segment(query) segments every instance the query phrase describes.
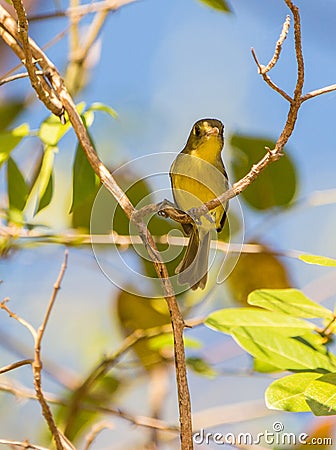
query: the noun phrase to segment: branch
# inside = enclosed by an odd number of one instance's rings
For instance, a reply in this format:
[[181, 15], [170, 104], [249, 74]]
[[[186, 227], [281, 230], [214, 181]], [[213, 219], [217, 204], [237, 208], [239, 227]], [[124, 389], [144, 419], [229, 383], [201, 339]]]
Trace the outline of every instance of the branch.
[[43, 336], [54, 304], [64, 276], [67, 265], [68, 255], [68, 251], [66, 251], [64, 255], [64, 259], [49, 302], [43, 322], [37, 331], [35, 342], [35, 352], [34, 361], [32, 365], [34, 377], [34, 385], [37, 398], [41, 406], [43, 415], [48, 425], [55, 442], [57, 450], [60, 450], [64, 448], [64, 439], [62, 435], [59, 431], [55, 422], [50, 408], [45, 398], [42, 390], [41, 381], [42, 362], [41, 359], [41, 345]]
[[63, 117], [64, 108], [52, 90], [48, 87], [47, 83], [42, 83], [40, 78], [36, 74], [36, 68], [33, 59], [33, 54], [30, 41], [28, 35], [28, 22], [25, 10], [21, 0], [13, 0], [13, 4], [18, 16], [18, 31], [14, 34], [17, 41], [21, 41], [22, 46], [25, 57], [25, 63], [33, 89], [35, 90], [39, 98], [47, 107], [51, 111], [56, 115], [60, 117]]
[[6, 311], [9, 316], [17, 321], [26, 328], [27, 328], [33, 337], [35, 342], [36, 336], [36, 331], [32, 325], [24, 319], [23, 319], [15, 313], [8, 308], [7, 303], [9, 300], [9, 298], [5, 298], [0, 304], [0, 309], [2, 309]]
[[127, 353], [135, 344], [143, 339], [160, 335], [166, 333], [172, 333], [172, 327], [170, 323], [159, 327], [155, 327], [147, 329], [140, 329], [136, 330], [126, 337], [119, 349], [110, 356], [107, 356], [94, 367], [82, 383], [75, 389], [67, 411], [67, 417], [65, 430], [65, 434], [68, 434], [70, 428], [77, 415], [78, 411], [81, 407], [82, 401], [87, 395], [89, 391], [93, 389], [94, 385], [114, 366], [117, 364], [121, 357]]
[[[7, 83], [11, 82], [15, 80], [24, 78], [29, 77], [29, 75], [27, 71], [26, 73], [22, 73], [7, 77], [8, 78], [4, 78], [0, 79], [0, 86], [1, 86]], [[43, 72], [41, 71], [36, 71], [36, 75], [43, 75]]]
[[290, 103], [294, 100], [283, 90], [275, 84], [267, 74], [276, 64], [278, 62], [282, 48], [283, 43], [287, 36], [289, 30], [290, 24], [290, 17], [291, 16], [287, 15], [279, 38], [276, 44], [274, 54], [269, 63], [265, 66], [260, 64], [254, 49], [251, 49], [252, 55], [255, 61], [258, 68], [258, 72], [263, 78], [266, 83], [274, 90], [281, 95]]
[[104, 1], [94, 2], [93, 3], [71, 7], [65, 10], [57, 11], [49, 13], [35, 15], [33, 16], [29, 16], [27, 20], [31, 21], [45, 20], [47, 19], [67, 17], [76, 17], [81, 18], [89, 14], [100, 12], [104, 12], [115, 11], [125, 5], [135, 2], [137, 0], [108, 0]]
[[[110, 244], [127, 248], [135, 244], [142, 244], [141, 238], [137, 235], [120, 235], [114, 231], [109, 234], [94, 235], [84, 234], [60, 234], [35, 232], [34, 230], [18, 230], [15, 228], [12, 232], [10, 227], [0, 227], [0, 235], [11, 238], [26, 240], [28, 247], [32, 245], [32, 241], [39, 244], [43, 243], [72, 246], [79, 245], [106, 245]], [[289, 250], [275, 249], [267, 249], [261, 244], [253, 244], [249, 243], [243, 244], [228, 243], [221, 240], [211, 240], [211, 248], [216, 249], [225, 253], [238, 253], [257, 254], [264, 253], [295, 259], [297, 259], [306, 251], [293, 249]], [[158, 236], [154, 234], [153, 238], [156, 244], [162, 244], [176, 246], [187, 246], [189, 241], [187, 237], [172, 236], [168, 234]], [[309, 201], [314, 206], [325, 205], [326, 201], [336, 203], [335, 195], [336, 191], [331, 190], [329, 199], [325, 197], [329, 190], [314, 193]], [[302, 202], [298, 201], [296, 204], [292, 205], [292, 209], [296, 206], [302, 206]], [[321, 195], [323, 197], [323, 201], [318, 200]]]
[[255, 62], [258, 67], [258, 73], [261, 74], [264, 80], [269, 86], [283, 97], [290, 103], [293, 101], [292, 97], [274, 83], [269, 76], [264, 70], [265, 70], [265, 66], [261, 65], [259, 61], [256, 54], [254, 49], [252, 47], [251, 52]]
[[[174, 349], [178, 395], [180, 426], [181, 447], [185, 450], [193, 449], [190, 394], [188, 386], [183, 334], [185, 324], [177, 303], [173, 287], [169, 278], [169, 274], [153, 239], [144, 222], [136, 222], [136, 227], [145, 247], [153, 262], [156, 271], [160, 279], [163, 291], [168, 307], [172, 323], [174, 342]], [[61, 101], [62, 107], [66, 112], [82, 147], [93, 169], [104, 185], [117, 201], [129, 219], [133, 221], [133, 214], [135, 210], [129, 199], [124, 193], [108, 170], [99, 159], [91, 143], [84, 124], [76, 109], [75, 105], [65, 86], [61, 77], [56, 68], [34, 41], [29, 39], [32, 56], [39, 61], [39, 65], [46, 74], [56, 96]], [[15, 38], [17, 34], [15, 22], [9, 14], [0, 6], [0, 19], [5, 16]], [[22, 18], [22, 0], [15, 0], [14, 5], [17, 9], [18, 17]], [[13, 51], [19, 51], [17, 45], [12, 47]], [[50, 109], [50, 103], [44, 102], [45, 106]]]
[[29, 441], [22, 441], [24, 442], [11, 440], [4, 439], [0, 439], [0, 445], [6, 445], [9, 447], [17, 447], [25, 449], [40, 450], [48, 450], [47, 448], [36, 445], [29, 443]]
[[[163, 421], [152, 417], [144, 416], [134, 416], [120, 409], [114, 409], [97, 405], [87, 404], [81, 404], [81, 410], [93, 412], [92, 411], [110, 415], [123, 419], [136, 426], [177, 433], [179, 432], [178, 426], [170, 425]], [[34, 400], [38, 400], [35, 392], [31, 390], [17, 386], [13, 387], [13, 384], [9, 385], [0, 383], [0, 391], [6, 392], [16, 396], [16, 397]], [[49, 403], [60, 405], [67, 407], [69, 406], [68, 402], [58, 398], [54, 395], [49, 393], [45, 393], [45, 397]]]
[[[77, 93], [83, 86], [83, 75], [82, 71], [85, 70], [85, 62], [90, 51], [100, 32], [111, 9], [110, 7], [103, 9], [99, 9], [96, 13], [84, 37], [84, 43], [79, 38], [79, 30], [78, 28], [81, 17], [77, 15], [69, 15], [70, 25], [70, 34], [69, 39], [70, 45], [69, 58], [69, 62], [67, 66], [65, 77], [65, 82], [70, 92]], [[76, 1], [71, 4], [71, 8], [78, 8], [78, 2]]]
[[308, 93], [303, 95], [301, 98], [301, 102], [303, 102], [317, 96], [334, 91], [336, 90], [336, 84], [332, 84], [323, 88], [317, 89]]
[[282, 46], [287, 36], [289, 30], [290, 24], [290, 17], [291, 16], [287, 15], [279, 38], [276, 44], [274, 54], [267, 66], [263, 66], [262, 73], [266, 73], [272, 69], [275, 65], [279, 59], [282, 48]]
[[113, 429], [114, 427], [111, 423], [106, 421], [102, 421], [94, 425], [91, 430], [89, 434], [85, 437], [86, 443], [84, 447], [84, 450], [89, 450], [91, 446], [96, 438], [98, 434], [107, 429]]
[[[273, 150], [266, 148], [267, 152], [259, 162], [252, 166], [251, 170], [240, 180], [233, 185], [232, 188], [225, 192], [221, 195], [198, 208], [193, 209], [193, 218], [197, 218], [207, 213], [211, 210], [233, 198], [245, 190], [271, 163], [280, 159], [283, 155], [283, 150], [293, 132], [297, 120], [298, 112], [303, 102], [309, 99], [322, 94], [336, 90], [336, 85], [331, 85], [317, 90], [302, 96], [304, 81], [304, 64], [301, 40], [301, 26], [299, 10], [290, 0], [284, 0], [286, 4], [292, 13], [294, 21], [294, 36], [297, 65], [297, 79], [293, 98], [276, 86], [269, 78], [266, 73], [262, 74], [263, 66], [259, 62], [253, 49], [252, 53], [257, 64], [259, 72], [270, 87], [275, 90], [287, 100], [290, 106], [285, 124]], [[166, 209], [164, 206], [162, 214], [175, 220], [182, 223], [191, 223], [193, 220], [190, 214], [181, 214], [181, 212], [170, 207]], [[276, 46], [275, 52], [271, 62], [265, 67], [274, 66], [279, 57], [281, 46], [288, 31], [289, 21], [286, 19], [282, 32]], [[138, 214], [148, 214], [145, 206]], [[155, 206], [160, 208], [160, 204]]]
[[41, 406], [43, 415], [47, 423], [56, 445], [57, 450], [70, 449], [73, 447], [66, 439], [58, 429], [54, 420], [52, 413], [43, 393], [41, 383], [41, 379], [42, 363], [40, 354], [43, 335], [51, 313], [52, 308], [55, 302], [58, 291], [66, 269], [67, 264], [68, 252], [66, 251], [59, 275], [55, 284], [43, 322], [37, 331], [33, 327], [32, 325], [10, 310], [6, 304], [8, 299], [3, 300], [0, 304], [0, 308], [3, 309], [13, 318], [28, 329], [34, 338], [34, 361], [28, 360], [13, 364], [1, 370], [5, 371], [12, 370], [13, 368], [21, 366], [25, 364], [31, 364], [34, 377], [34, 385], [37, 398]]
[[0, 369], [0, 374], [2, 374], [15, 369], [21, 367], [25, 365], [31, 365], [33, 361], [32, 359], [24, 359], [26, 360], [19, 361], [3, 367], [1, 368]]

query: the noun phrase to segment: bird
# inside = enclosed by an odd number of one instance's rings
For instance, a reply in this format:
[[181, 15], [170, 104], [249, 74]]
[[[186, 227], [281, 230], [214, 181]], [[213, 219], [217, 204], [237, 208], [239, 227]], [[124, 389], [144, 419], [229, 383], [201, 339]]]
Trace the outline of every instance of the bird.
[[[176, 157], [170, 168], [170, 177], [174, 200], [178, 209], [186, 212], [194, 209], [224, 193], [228, 188], [228, 178], [221, 154], [224, 144], [224, 126], [221, 120], [206, 118], [197, 121], [192, 128], [186, 144], [183, 149]], [[211, 238], [215, 230], [220, 233], [226, 221], [228, 206], [228, 201], [209, 211], [204, 215], [190, 223], [182, 224], [184, 232], [189, 238], [189, 242], [183, 258], [175, 271], [178, 275], [178, 281], [180, 285], [187, 284], [193, 290], [205, 288], [208, 276], [208, 262]]]

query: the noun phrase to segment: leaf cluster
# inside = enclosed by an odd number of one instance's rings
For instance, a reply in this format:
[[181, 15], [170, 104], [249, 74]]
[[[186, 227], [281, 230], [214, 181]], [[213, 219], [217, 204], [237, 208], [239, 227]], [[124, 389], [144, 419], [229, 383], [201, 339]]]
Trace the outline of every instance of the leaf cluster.
[[[299, 289], [259, 289], [250, 293], [247, 300], [249, 307], [224, 309], [213, 312], [207, 317], [205, 324], [210, 328], [229, 335], [246, 351], [254, 357], [254, 369], [260, 372], [267, 372], [290, 371], [295, 373], [275, 381], [266, 390], [266, 402], [269, 408], [296, 412], [311, 411], [316, 415], [332, 415], [336, 413], [336, 355], [329, 349], [335, 329], [335, 323], [336, 317], [332, 311], [306, 297]], [[336, 266], [336, 261], [332, 259], [314, 255], [302, 255], [301, 259], [309, 263], [327, 266]], [[318, 319], [324, 323], [322, 327], [317, 325], [312, 319]]]

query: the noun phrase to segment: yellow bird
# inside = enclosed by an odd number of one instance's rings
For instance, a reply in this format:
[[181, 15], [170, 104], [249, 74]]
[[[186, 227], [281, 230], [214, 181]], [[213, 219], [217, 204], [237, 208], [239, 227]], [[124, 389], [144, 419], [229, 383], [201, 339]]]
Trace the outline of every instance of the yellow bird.
[[[199, 207], [203, 204], [217, 197], [228, 189], [228, 179], [221, 155], [224, 143], [223, 131], [224, 127], [221, 121], [214, 119], [201, 119], [195, 123], [191, 131], [187, 142], [184, 148], [174, 161], [170, 169], [170, 175], [174, 199], [178, 208], [186, 212], [191, 209]], [[211, 237], [213, 231], [221, 232], [226, 219], [227, 203], [217, 207], [190, 224], [182, 224], [185, 234], [190, 237], [188, 245], [183, 259], [176, 269], [179, 283], [183, 284], [187, 283], [194, 290], [198, 288], [204, 289], [207, 281], [208, 261]]]

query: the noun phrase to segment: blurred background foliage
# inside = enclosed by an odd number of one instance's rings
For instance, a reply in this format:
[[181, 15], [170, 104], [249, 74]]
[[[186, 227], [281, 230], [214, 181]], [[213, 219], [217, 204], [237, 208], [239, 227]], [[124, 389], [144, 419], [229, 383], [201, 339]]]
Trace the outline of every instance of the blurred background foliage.
[[[104, 417], [118, 416], [118, 408], [127, 408], [133, 415], [147, 414], [174, 422], [176, 418], [173, 379], [172, 341], [168, 333], [143, 336], [120, 363], [111, 358], [100, 373], [93, 371], [122, 344], [123, 339], [139, 329], [159, 329], [170, 322], [164, 300], [134, 294], [139, 287], [131, 278], [129, 291], [121, 290], [103, 278], [88, 245], [92, 207], [101, 186], [75, 139], [68, 122], [64, 127], [37, 102], [27, 82], [18, 80], [0, 87], [0, 117], [1, 231], [0, 238], [2, 294], [13, 298], [13, 309], [34, 321], [39, 317], [53, 283], [64, 245], [71, 245], [70, 264], [64, 289], [66, 299], [56, 312], [46, 347], [47, 389], [57, 393], [63, 404], [57, 407], [57, 415], [70, 439], [80, 443], [93, 423]], [[248, 50], [253, 44], [265, 61], [270, 56], [287, 10], [280, 0], [271, 5], [266, 1], [244, 1], [239, 5], [221, 0], [196, 0], [155, 3], [149, 0], [123, 8], [109, 17], [89, 16], [70, 26], [67, 19], [36, 20], [41, 13], [67, 9], [69, 2], [24, 2], [31, 20], [31, 34], [42, 45], [47, 44], [48, 52], [64, 75], [67, 85], [74, 96], [98, 154], [112, 172], [126, 161], [153, 152], [181, 151], [193, 121], [201, 117], [216, 116], [225, 122], [225, 157], [231, 183], [239, 179], [271, 148], [284, 122], [287, 107], [259, 79]], [[180, 293], [179, 301], [185, 317], [203, 317], [218, 307], [246, 305], [248, 295], [256, 289], [301, 287], [308, 290], [317, 301], [333, 301], [335, 293], [334, 277], [325, 272], [316, 272], [286, 256], [294, 249], [333, 256], [336, 252], [333, 229], [336, 223], [334, 174], [335, 158], [332, 122], [335, 93], [328, 98], [318, 98], [305, 107], [293, 138], [280, 161], [272, 165], [239, 197], [244, 219], [233, 201], [229, 211], [229, 222], [218, 238], [224, 242], [238, 242], [245, 231], [245, 242], [260, 245], [257, 253], [228, 254], [224, 264], [233, 269], [224, 284], [216, 285], [214, 273], [221, 263], [216, 258], [209, 284], [204, 292]], [[200, 411], [219, 406], [224, 408], [221, 399], [226, 398], [228, 404], [260, 398], [272, 379], [256, 377], [245, 372], [246, 368], [268, 374], [279, 368], [256, 358], [249, 359], [225, 340], [197, 327], [186, 338], [193, 402]], [[323, 62], [333, 55], [334, 28], [326, 25], [336, 10], [333, 2], [325, 0], [319, 8], [301, 3], [308, 85], [314, 87], [335, 82], [336, 68]], [[8, 394], [0, 393], [2, 400], [0, 433], [8, 432], [16, 439], [40, 439], [37, 406], [22, 407], [15, 417], [3, 419], [11, 400]], [[145, 197], [148, 203], [163, 200], [153, 194], [161, 189], [154, 180], [143, 177], [142, 167], [135, 164], [116, 179], [135, 206]], [[129, 223], [119, 206], [107, 196], [101, 204], [101, 220], [94, 233], [129, 236]], [[16, 356], [29, 355], [20, 331], [2, 316], [1, 367]], [[125, 421], [120, 420], [114, 434], [118, 448], [141, 448], [158, 438], [138, 427], [129, 434]], [[295, 65], [292, 48], [287, 42], [274, 73], [286, 90], [294, 84]], [[138, 255], [129, 242], [117, 248], [126, 255], [134, 269], [152, 279], [157, 278], [152, 264]], [[170, 235], [180, 227], [171, 221], [155, 216], [150, 219], [149, 228], [154, 236]], [[0, 42], [1, 79], [8, 77], [18, 62], [4, 44]], [[261, 406], [242, 431], [270, 427], [267, 410]], [[287, 431], [308, 430], [306, 415], [297, 414], [294, 419], [285, 418]], [[31, 413], [37, 425], [17, 429], [16, 420]], [[115, 248], [106, 244], [101, 246], [105, 258], [113, 263]], [[172, 275], [181, 258], [180, 253], [166, 265]], [[177, 440], [159, 435], [167, 448], [175, 448]], [[14, 381], [27, 384], [30, 375], [23, 370]], [[91, 26], [93, 18], [106, 24], [102, 32]], [[110, 439], [102, 436], [94, 448], [103, 448]], [[228, 425], [218, 419], [216, 431], [228, 430]], [[53, 374], [55, 366], [65, 373], [62, 380]], [[314, 191], [323, 189], [327, 194], [313, 197]], [[321, 422], [312, 422], [311, 429], [325, 426]], [[160, 251], [167, 251], [168, 244], [158, 243]], [[316, 62], [326, 68], [322, 74], [317, 68]], [[112, 220], [105, 210], [115, 212]], [[213, 379], [211, 388], [207, 383], [209, 377]], [[317, 15], [321, 20], [316, 32]], [[238, 376], [243, 370], [246, 380]]]

